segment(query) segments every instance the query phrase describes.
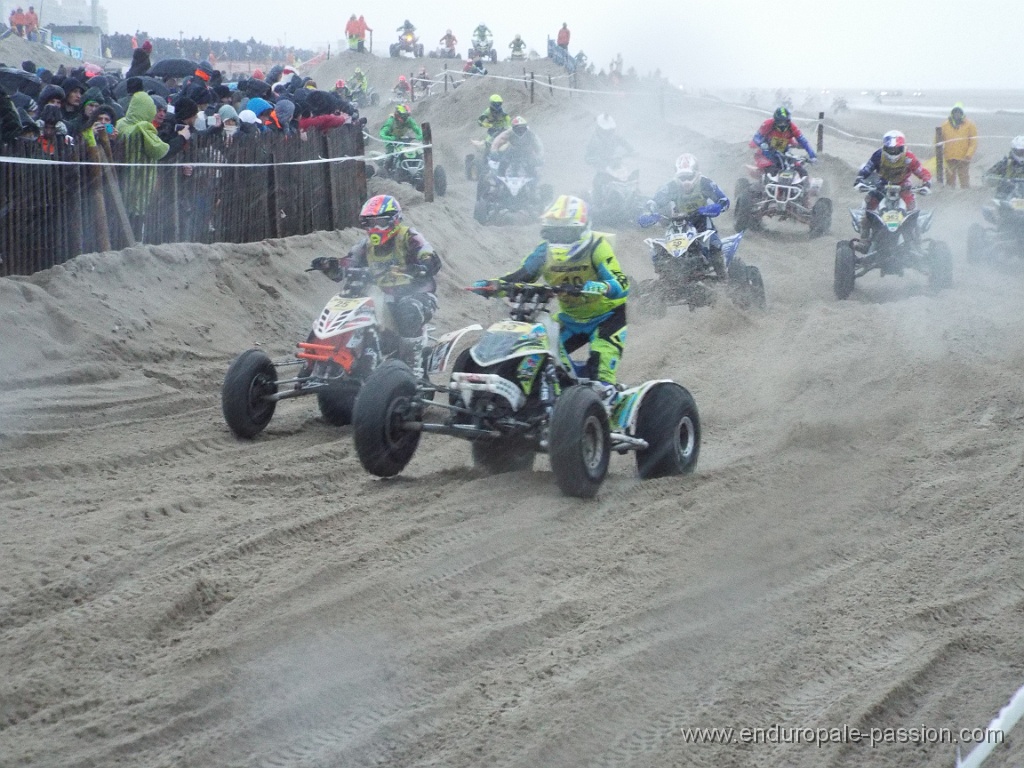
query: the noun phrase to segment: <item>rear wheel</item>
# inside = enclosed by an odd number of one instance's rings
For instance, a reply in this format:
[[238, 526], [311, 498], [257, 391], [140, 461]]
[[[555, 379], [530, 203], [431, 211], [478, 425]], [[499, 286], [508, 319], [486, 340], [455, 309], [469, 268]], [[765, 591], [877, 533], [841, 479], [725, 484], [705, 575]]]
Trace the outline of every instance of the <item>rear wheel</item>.
[[318, 405], [323, 421], [332, 426], [345, 426], [351, 424], [354, 405], [360, 390], [361, 382], [357, 379], [348, 378], [334, 383], [330, 387], [320, 390], [317, 394]]
[[379, 105], [380, 101], [380, 95], [375, 92], [369, 95], [370, 103], [373, 107]]
[[810, 222], [810, 235], [812, 238], [819, 237], [829, 232], [831, 227], [833, 207], [832, 202], [829, 198], [819, 198], [814, 204], [812, 208]]
[[746, 270], [747, 274], [747, 289], [750, 302], [750, 306], [762, 310], [766, 310], [766, 295], [762, 276], [758, 267], [754, 266], [747, 266]]
[[240, 438], [252, 438], [261, 432], [271, 420], [276, 408], [276, 400], [268, 399], [277, 392], [276, 369], [268, 356], [261, 350], [251, 349], [241, 354], [230, 366], [222, 387], [222, 411], [226, 422], [233, 433]]
[[852, 292], [855, 284], [856, 256], [852, 245], [847, 241], [842, 241], [837, 244], [834, 267], [834, 292], [838, 300], [846, 300]]
[[741, 192], [737, 193], [735, 209], [735, 227], [737, 231], [744, 231], [755, 226], [753, 211], [752, 191], [749, 187], [748, 181], [748, 187]]
[[391, 477], [401, 472], [412, 458], [420, 440], [421, 432], [404, 430], [402, 426], [409, 419], [412, 402], [416, 396], [416, 381], [412, 372], [404, 362], [388, 359], [367, 380], [355, 402], [353, 414], [354, 439], [356, 451], [361, 463], [369, 473], [382, 477]]
[[434, 191], [439, 196], [445, 196], [447, 189], [447, 177], [444, 168], [439, 166], [434, 166]]
[[971, 263], [977, 263], [982, 261], [986, 258], [988, 249], [988, 239], [986, 231], [980, 224], [971, 224], [968, 230], [967, 241], [967, 261]]
[[607, 473], [610, 457], [610, 442], [608, 418], [604, 405], [596, 393], [587, 386], [571, 386], [558, 398], [552, 414], [549, 429], [549, 459], [558, 485], [564, 495], [582, 498], [591, 498], [595, 496]]
[[637, 419], [636, 436], [647, 441], [649, 448], [636, 453], [637, 470], [641, 480], [685, 474], [694, 471], [699, 455], [701, 435], [701, 428], [697, 406], [691, 394], [684, 388], [676, 384], [658, 384], [648, 392], [641, 403]]
[[932, 241], [930, 245], [929, 258], [930, 263], [929, 276], [929, 286], [934, 290], [941, 290], [953, 287], [953, 263], [952, 254], [949, 248], [944, 242]]

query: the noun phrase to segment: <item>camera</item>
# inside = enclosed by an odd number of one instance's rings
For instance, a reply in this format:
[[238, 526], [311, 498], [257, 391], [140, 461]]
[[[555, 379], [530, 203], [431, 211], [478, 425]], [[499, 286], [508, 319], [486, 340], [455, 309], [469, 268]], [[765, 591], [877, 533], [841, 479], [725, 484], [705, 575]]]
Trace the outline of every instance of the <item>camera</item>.
[[108, 124], [105, 124], [105, 129], [108, 134], [113, 134], [114, 130], [114, 125], [110, 123], [106, 123]]

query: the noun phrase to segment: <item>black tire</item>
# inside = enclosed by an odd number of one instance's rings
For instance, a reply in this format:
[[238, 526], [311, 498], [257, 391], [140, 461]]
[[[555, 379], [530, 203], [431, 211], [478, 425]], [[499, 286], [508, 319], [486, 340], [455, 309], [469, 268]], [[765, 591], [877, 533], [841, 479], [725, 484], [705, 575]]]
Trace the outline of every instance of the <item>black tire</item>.
[[737, 195], [735, 209], [735, 227], [737, 231], [743, 231], [755, 227], [754, 218], [752, 212], [752, 192], [749, 188]]
[[607, 473], [610, 459], [610, 439], [607, 412], [598, 395], [588, 386], [571, 386], [556, 401], [549, 427], [549, 459], [558, 485], [564, 495], [581, 498], [594, 498]]
[[316, 395], [321, 416], [326, 423], [332, 426], [346, 426], [352, 423], [354, 405], [361, 387], [361, 381], [353, 378], [336, 382], [326, 389], [320, 390]]
[[647, 392], [639, 407], [635, 436], [648, 441], [648, 449], [636, 453], [637, 471], [641, 479], [649, 479], [686, 474], [694, 471], [699, 456], [701, 436], [701, 426], [697, 406], [691, 394], [684, 388], [676, 384], [665, 383], [657, 385]]
[[767, 309], [766, 295], [762, 276], [758, 267], [749, 265], [746, 267], [747, 277], [747, 289], [749, 298], [750, 306], [759, 309], [763, 311]]
[[477, 200], [475, 204], [473, 213], [474, 219], [480, 223], [485, 225], [488, 223], [490, 216], [489, 206], [486, 200]]
[[967, 261], [970, 263], [978, 263], [986, 259], [988, 255], [988, 238], [986, 230], [980, 225], [976, 223], [970, 225], [967, 235]]
[[[751, 185], [750, 179], [741, 178], [736, 181], [735, 192], [733, 199], [737, 201], [744, 195], [747, 193]], [[734, 218], [738, 217], [739, 213], [737, 208], [733, 208]]]
[[399, 48], [396, 44], [392, 44], [389, 49], [390, 57], [395, 58], [399, 57], [400, 52]]
[[412, 458], [419, 444], [421, 432], [401, 430], [402, 415], [400, 411], [416, 394], [416, 381], [412, 372], [404, 362], [389, 359], [375, 370], [364, 384], [355, 402], [353, 414], [353, 433], [356, 452], [365, 470], [378, 477], [391, 477], [401, 472]]
[[536, 454], [534, 447], [522, 439], [512, 438], [502, 440], [480, 440], [472, 442], [472, 459], [475, 466], [490, 474], [499, 474], [532, 470]]
[[852, 292], [855, 284], [856, 274], [856, 255], [852, 246], [849, 241], [840, 241], [836, 247], [834, 270], [834, 293], [838, 300], [846, 300]]
[[831, 228], [833, 208], [832, 201], [828, 198], [819, 198], [814, 204], [812, 208], [810, 222], [810, 236], [814, 238], [822, 236], [828, 233]]
[[476, 174], [476, 157], [472, 154], [467, 154], [465, 157], [465, 173], [467, 180], [473, 180]]
[[375, 106], [379, 105], [380, 101], [380, 97], [378, 93], [374, 92], [369, 97], [371, 106]]
[[934, 290], [948, 289], [953, 287], [953, 260], [951, 251], [945, 243], [940, 241], [931, 241], [929, 252], [929, 287]]
[[445, 196], [447, 189], [447, 177], [444, 168], [440, 166], [435, 166], [433, 170], [434, 174], [434, 190], [437, 195], [442, 197]]
[[237, 357], [228, 369], [222, 388], [222, 411], [226, 422], [233, 433], [239, 438], [250, 439], [259, 434], [269, 423], [275, 411], [277, 402], [266, 398], [277, 393], [277, 371], [270, 359], [262, 350], [250, 349]]

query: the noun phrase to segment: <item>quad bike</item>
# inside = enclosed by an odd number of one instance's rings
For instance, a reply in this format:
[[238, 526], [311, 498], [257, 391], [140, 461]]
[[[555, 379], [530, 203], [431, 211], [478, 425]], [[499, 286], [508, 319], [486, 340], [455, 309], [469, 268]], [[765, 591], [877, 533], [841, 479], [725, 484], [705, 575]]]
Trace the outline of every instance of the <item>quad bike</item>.
[[837, 114], [844, 112], [849, 111], [848, 101], [845, 97], [838, 96], [833, 99], [832, 106], [832, 111]]
[[525, 218], [531, 221], [542, 213], [553, 197], [553, 188], [547, 184], [540, 184], [536, 176], [529, 174], [520, 164], [510, 163], [504, 172], [500, 170], [499, 160], [491, 159], [488, 163], [488, 173], [479, 180], [477, 187], [477, 197], [474, 207], [473, 217], [481, 224], [488, 224], [506, 218]]
[[509, 60], [510, 62], [525, 61], [527, 60], [527, 55], [525, 49], [518, 51], [512, 51]]
[[478, 58], [488, 58], [492, 63], [496, 63], [498, 59], [498, 55], [496, 50], [493, 46], [492, 38], [488, 37], [483, 39], [477, 38], [473, 39], [472, 47], [469, 49], [467, 58], [471, 60]]
[[422, 58], [424, 55], [424, 45], [420, 43], [418, 36], [411, 32], [403, 32], [399, 37], [398, 41], [391, 44], [389, 49], [390, 57], [395, 58], [400, 57], [402, 53], [412, 53], [415, 58]]
[[362, 109], [368, 106], [377, 106], [380, 102], [380, 96], [372, 85], [365, 88], [367, 89], [357, 88], [351, 92], [351, 100], [358, 108]]
[[[510, 303], [510, 319], [493, 324], [470, 349], [458, 354], [447, 386], [421, 383], [406, 365], [392, 360], [377, 369], [356, 401], [353, 417], [355, 450], [366, 471], [383, 478], [399, 474], [413, 457], [423, 433], [441, 434], [471, 440], [474, 466], [491, 473], [531, 470], [536, 453], [547, 453], [558, 486], [566, 496], [593, 498], [607, 474], [611, 452], [635, 451], [638, 474], [643, 479], [680, 475], [694, 471], [700, 450], [701, 429], [697, 406], [688, 390], [669, 380], [653, 380], [621, 391], [611, 405], [597, 393], [605, 386], [588, 378], [590, 366], [569, 359], [559, 341], [559, 330], [547, 305], [558, 294], [583, 295], [579, 288], [490, 281], [487, 286], [468, 289], [485, 297], [508, 296]], [[426, 421], [425, 412], [430, 404], [447, 412], [442, 421]], [[444, 368], [433, 355], [431, 369]]]
[[993, 225], [994, 229], [987, 229], [979, 224], [971, 224], [968, 230], [967, 257], [968, 262], [979, 262], [995, 256], [1024, 258], [1024, 179], [998, 179], [1000, 185], [992, 201], [993, 205], [983, 207], [982, 212], [987, 223]]
[[[238, 356], [229, 367], [222, 388], [222, 411], [229, 428], [238, 438], [254, 438], [270, 423], [278, 401], [315, 394], [323, 421], [335, 427], [351, 423], [354, 402], [361, 387], [371, 373], [383, 362], [399, 356], [403, 342], [384, 317], [392, 298], [379, 289], [381, 285], [400, 286], [413, 280], [408, 274], [393, 273], [374, 279], [374, 273], [368, 268], [345, 268], [340, 292], [332, 297], [316, 319], [307, 340], [299, 343], [295, 358], [275, 362], [261, 349], [251, 349]], [[278, 371], [285, 368], [300, 368], [293, 377], [278, 379]], [[426, 328], [419, 347], [430, 352], [432, 342]], [[435, 342], [443, 345], [449, 338], [445, 336]], [[424, 376], [423, 371], [418, 369], [416, 376]]]
[[[401, 151], [397, 156], [377, 160], [377, 169], [376, 173], [399, 182], [411, 184], [419, 193], [424, 191], [425, 163], [422, 145], [411, 143], [395, 147], [391, 151]], [[445, 168], [436, 164], [433, 169], [434, 185], [434, 192], [439, 196], [445, 196], [447, 189], [447, 178]]]
[[457, 53], [455, 47], [440, 47], [435, 50], [428, 53], [428, 57], [433, 58], [456, 59], [461, 60], [461, 54]]
[[656, 311], [670, 304], [686, 304], [692, 312], [699, 307], [713, 305], [719, 296], [714, 286], [725, 283], [732, 300], [743, 309], [755, 308], [766, 309], [766, 296], [762, 277], [758, 268], [744, 263], [736, 254], [743, 235], [742, 231], [722, 239], [722, 255], [726, 265], [726, 279], [720, 278], [709, 257], [708, 242], [715, 231], [709, 228], [700, 231], [697, 226], [706, 217], [692, 214], [659, 217], [668, 225], [663, 238], [647, 238], [644, 242], [648, 246], [657, 278], [641, 282], [637, 287], [637, 298], [649, 299]]
[[877, 180], [859, 184], [857, 189], [881, 197], [877, 210], [851, 209], [852, 226], [860, 237], [837, 242], [834, 269], [834, 293], [839, 300], [848, 299], [854, 288], [855, 280], [877, 268], [882, 275], [903, 275], [905, 269], [913, 269], [926, 275], [931, 289], [938, 290], [952, 287], [952, 254], [947, 245], [940, 241], [921, 238], [931, 225], [932, 212], [925, 213], [918, 209], [909, 210], [901, 195], [907, 189], [917, 193], [921, 188], [912, 188]]
[[639, 168], [629, 172], [622, 161], [617, 159], [595, 174], [590, 195], [584, 198], [591, 201], [590, 212], [595, 224], [606, 226], [617, 226], [634, 223], [642, 211], [647, 200], [639, 191]]
[[806, 158], [787, 152], [774, 154], [775, 165], [765, 169], [754, 166], [747, 166], [756, 182], [742, 178], [736, 182], [734, 217], [737, 230], [760, 229], [764, 218], [790, 219], [809, 225], [811, 238], [826, 234], [830, 230], [833, 208], [831, 199], [821, 196], [824, 181], [820, 178], [810, 178], [804, 166]]

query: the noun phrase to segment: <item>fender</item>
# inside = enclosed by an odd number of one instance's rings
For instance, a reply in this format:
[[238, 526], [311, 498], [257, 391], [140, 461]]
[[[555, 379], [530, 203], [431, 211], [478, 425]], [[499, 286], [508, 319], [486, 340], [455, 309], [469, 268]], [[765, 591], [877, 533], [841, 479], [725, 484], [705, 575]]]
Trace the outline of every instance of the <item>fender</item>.
[[656, 386], [667, 384], [682, 387], [670, 379], [648, 380], [635, 387], [627, 389], [621, 392], [618, 400], [613, 408], [610, 420], [613, 431], [621, 431], [633, 437], [636, 427], [636, 423], [642, 402], [650, 391]]
[[473, 324], [445, 334], [438, 338], [430, 353], [426, 369], [427, 374], [439, 373], [447, 368], [452, 351], [459, 341], [466, 333], [484, 330], [480, 324]]

